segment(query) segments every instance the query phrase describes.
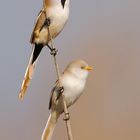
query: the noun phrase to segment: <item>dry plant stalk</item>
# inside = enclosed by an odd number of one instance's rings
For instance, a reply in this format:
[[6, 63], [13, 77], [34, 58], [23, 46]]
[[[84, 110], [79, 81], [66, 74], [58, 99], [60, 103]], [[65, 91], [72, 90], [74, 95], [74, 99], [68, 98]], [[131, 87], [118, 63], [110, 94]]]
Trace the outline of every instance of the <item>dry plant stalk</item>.
[[[63, 93], [62, 91], [63, 104], [64, 110], [64, 116], [65, 114], [64, 120], [66, 123], [66, 125], [68, 137], [69, 140], [73, 140], [72, 129], [71, 131], [70, 117], [66, 103], [64, 94]], [[59, 81], [60, 81], [60, 73], [58, 64], [57, 63], [56, 54], [53, 54], [53, 55], [55, 66], [56, 71], [58, 80]], [[54, 46], [53, 43], [52, 37], [50, 32], [49, 25], [48, 28], [48, 33], [50, 37], [51, 47], [51, 49], [56, 51]], [[46, 16], [46, 20], [47, 18], [47, 16], [45, 11], [44, 11]], [[59, 83], [59, 86], [62, 87], [60, 83], [60, 82]]]
[[[65, 117], [64, 120], [66, 122], [66, 126], [68, 135], [68, 139], [71, 140], [73, 140], [73, 138], [70, 122], [70, 117], [66, 103], [64, 94], [63, 93], [62, 91], [63, 104]], [[58, 79], [58, 81], [60, 81], [60, 75], [59, 68], [57, 62], [56, 55], [53, 55], [55, 66]], [[49, 26], [48, 27], [48, 32], [51, 39], [51, 45], [52, 49], [55, 49], [53, 45], [52, 38], [50, 33]], [[59, 86], [62, 87], [60, 83], [59, 84]]]

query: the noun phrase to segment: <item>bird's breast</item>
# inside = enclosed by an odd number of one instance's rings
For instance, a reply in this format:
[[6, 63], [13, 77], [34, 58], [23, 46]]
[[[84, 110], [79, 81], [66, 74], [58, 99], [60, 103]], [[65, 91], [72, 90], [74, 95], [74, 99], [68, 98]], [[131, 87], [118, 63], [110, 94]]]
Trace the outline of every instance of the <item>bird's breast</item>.
[[80, 96], [83, 92], [85, 85], [85, 81], [80, 79], [78, 79], [71, 77], [67, 77], [63, 79], [65, 80], [63, 82], [64, 89], [64, 93], [66, 101], [68, 106], [72, 105]]
[[61, 4], [58, 4], [58, 5], [51, 7], [53, 8], [48, 9], [48, 16], [50, 19], [51, 24], [50, 25], [50, 31], [52, 35], [53, 39], [54, 38], [61, 32], [65, 25], [68, 19], [69, 13], [69, 7], [67, 6], [64, 8], [63, 9]]

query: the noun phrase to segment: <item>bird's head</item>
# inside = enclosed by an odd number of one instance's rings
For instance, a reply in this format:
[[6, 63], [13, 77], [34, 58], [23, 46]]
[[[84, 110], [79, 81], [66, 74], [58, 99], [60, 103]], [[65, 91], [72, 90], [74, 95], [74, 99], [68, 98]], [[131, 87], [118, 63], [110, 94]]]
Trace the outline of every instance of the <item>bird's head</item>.
[[66, 70], [70, 72], [72, 74], [78, 78], [82, 79], [86, 79], [90, 70], [94, 69], [85, 62], [86, 61], [81, 60], [77, 60], [72, 62], [67, 66]]

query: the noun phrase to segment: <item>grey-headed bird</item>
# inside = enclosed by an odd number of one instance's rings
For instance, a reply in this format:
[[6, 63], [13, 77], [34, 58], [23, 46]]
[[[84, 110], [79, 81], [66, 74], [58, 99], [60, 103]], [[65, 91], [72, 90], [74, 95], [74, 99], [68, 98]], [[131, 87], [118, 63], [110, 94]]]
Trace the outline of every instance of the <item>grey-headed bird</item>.
[[52, 37], [53, 38], [54, 38], [61, 32], [65, 25], [68, 19], [69, 15], [69, 0], [43, 0], [43, 8], [38, 15], [33, 31], [31, 37], [30, 42], [33, 46], [32, 51], [27, 69], [26, 70], [24, 78], [20, 91], [19, 98], [21, 99], [23, 98], [31, 80], [33, 75], [38, 57], [43, 47], [46, 45], [51, 49], [49, 46], [50, 37], [48, 31], [48, 25], [49, 27], [50, 33]]
[[68, 65], [63, 73], [60, 78], [60, 83], [56, 82], [56, 84], [52, 90], [49, 106], [49, 108], [51, 111], [50, 115], [47, 122], [46, 126], [42, 135], [42, 136], [41, 140], [51, 140], [52, 135], [58, 118], [62, 114], [64, 110], [63, 105], [63, 101], [62, 97], [60, 93], [60, 90], [59, 83], [63, 88], [64, 89], [63, 94], [64, 94], [67, 107], [71, 106], [81, 95], [83, 92], [87, 79], [89, 71], [90, 70], [92, 70], [92, 67], [88, 66], [88, 65], [85, 61], [81, 60], [77, 60], [72, 62]]

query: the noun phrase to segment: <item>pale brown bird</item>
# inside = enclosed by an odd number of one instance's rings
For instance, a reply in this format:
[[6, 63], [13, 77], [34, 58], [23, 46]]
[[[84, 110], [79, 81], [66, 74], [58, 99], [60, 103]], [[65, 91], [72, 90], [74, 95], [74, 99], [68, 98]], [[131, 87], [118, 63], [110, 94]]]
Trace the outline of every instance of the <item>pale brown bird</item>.
[[41, 140], [51, 140], [52, 135], [55, 127], [56, 125], [57, 120], [64, 110], [63, 105], [63, 100], [61, 94], [61, 87], [59, 87], [59, 83], [63, 88], [64, 90], [63, 94], [64, 94], [67, 107], [71, 106], [81, 95], [83, 92], [87, 79], [89, 70], [92, 70], [92, 67], [88, 66], [88, 65], [85, 61], [81, 60], [77, 60], [72, 62], [68, 65], [60, 78], [60, 83], [57, 82], [55, 86], [52, 90], [49, 106], [49, 108], [51, 111], [50, 115], [47, 122], [46, 126], [42, 135], [42, 136]]
[[49, 46], [50, 37], [48, 31], [48, 25], [49, 27], [52, 38], [54, 38], [61, 32], [65, 25], [68, 19], [69, 15], [69, 0], [44, 0], [43, 3], [43, 8], [38, 15], [33, 31], [31, 37], [30, 41], [33, 46], [32, 51], [29, 62], [22, 84], [19, 96], [19, 97], [21, 100], [24, 96], [28, 86], [29, 86], [30, 81], [32, 78], [35, 68], [38, 57], [43, 47], [46, 45], [53, 51]]

